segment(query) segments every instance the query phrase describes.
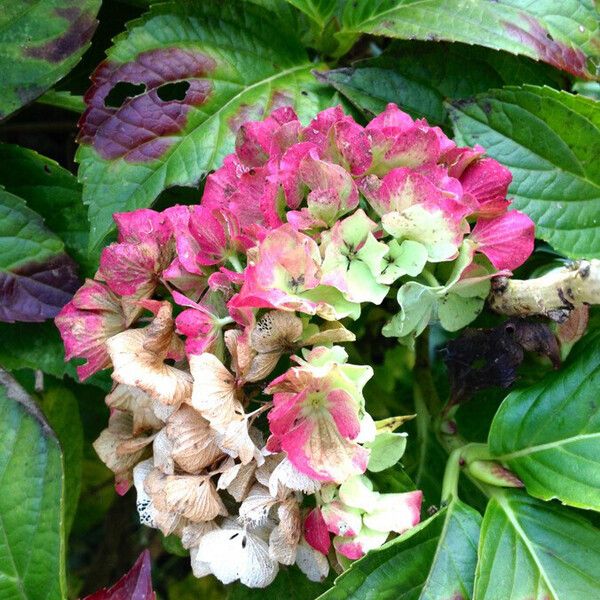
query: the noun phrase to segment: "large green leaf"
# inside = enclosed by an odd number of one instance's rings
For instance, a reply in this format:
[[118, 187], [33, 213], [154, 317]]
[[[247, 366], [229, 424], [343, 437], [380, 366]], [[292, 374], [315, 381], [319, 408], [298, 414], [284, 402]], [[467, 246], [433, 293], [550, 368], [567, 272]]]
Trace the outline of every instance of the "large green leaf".
[[60, 237], [69, 253], [83, 268], [83, 275], [92, 277], [97, 269], [97, 262], [89, 257], [87, 251], [89, 226], [86, 215], [86, 210], [82, 200], [82, 188], [75, 176], [52, 160], [26, 148], [10, 144], [0, 144], [0, 184], [8, 191], [24, 199], [29, 207], [43, 217], [47, 227]]
[[0, 24], [0, 120], [37, 97], [68, 73], [78, 61], [88, 46], [97, 24], [96, 17], [102, 0], [29, 0], [25, 1], [5, 1], [1, 3]]
[[[277, 106], [293, 104], [302, 120], [310, 119], [322, 106], [327, 88], [317, 83], [311, 75], [314, 65], [293, 32], [272, 13], [252, 4], [198, 0], [157, 5], [141, 19], [130, 24], [127, 32], [119, 37], [93, 76], [93, 86], [87, 94], [88, 109], [83, 117], [78, 158], [91, 227], [91, 245], [97, 248], [112, 226], [112, 213], [149, 206], [164, 188], [177, 185], [193, 186], [210, 170], [220, 165], [224, 156], [233, 150], [235, 133], [243, 121], [260, 118]], [[106, 106], [110, 92], [124, 82], [137, 86], [119, 106]], [[190, 85], [181, 100], [162, 100], [160, 90], [173, 92], [173, 81]], [[155, 71], [151, 65], [161, 65]]]
[[541, 502], [527, 496], [523, 491], [498, 491], [488, 505], [481, 528], [475, 584], [475, 599], [482, 600], [581, 600], [596, 598], [600, 587], [600, 531], [570, 510]]
[[586, 337], [577, 347], [576, 356], [570, 357], [569, 364], [559, 371], [549, 375], [536, 385], [512, 393], [505, 399], [493, 421], [489, 436], [489, 447], [493, 455], [515, 472], [524, 483], [529, 493], [544, 500], [556, 498], [569, 505], [600, 510], [600, 407], [598, 403], [598, 391], [600, 387], [600, 331]]
[[31, 399], [19, 385], [4, 371], [0, 368], [0, 488], [2, 492], [0, 496], [0, 597], [4, 600], [60, 600], [65, 597], [64, 550], [63, 473], [60, 447], [54, 434]]
[[465, 600], [472, 598], [475, 568], [477, 557], [476, 553], [481, 518], [478, 512], [455, 499], [451, 504], [423, 523], [378, 549], [370, 552], [363, 558], [356, 562], [336, 580], [334, 587], [319, 598], [325, 600], [439, 600], [447, 598], [461, 598]]
[[0, 321], [12, 322], [16, 321], [39, 322], [55, 316], [63, 305], [68, 301], [79, 284], [77, 276], [75, 262], [65, 253], [63, 242], [47, 228], [39, 215], [27, 207], [22, 199], [0, 188]]
[[537, 225], [537, 236], [547, 241], [557, 250], [570, 257], [600, 257], [600, 160], [600, 105], [591, 99], [545, 88], [525, 86], [493, 91], [470, 100], [456, 101], [450, 109], [455, 132], [460, 140], [470, 145], [481, 144], [489, 154], [510, 168], [514, 178], [508, 193], [514, 200], [514, 207], [530, 215]]
[[64, 465], [64, 511], [65, 517], [64, 521], [65, 539], [68, 538], [78, 504], [81, 486], [83, 450], [83, 432], [78, 403], [73, 393], [63, 386], [52, 385], [43, 393], [41, 406], [45, 416], [56, 435], [62, 450]]
[[343, 20], [344, 28], [339, 37], [358, 32], [407, 39], [459, 41], [524, 55], [547, 63], [581, 77], [597, 77], [600, 64], [598, 41], [599, 20], [592, 0], [539, 0], [535, 2], [524, 0], [505, 0], [499, 3], [486, 0], [378, 0], [347, 0]]
[[462, 99], [502, 85], [528, 83], [558, 87], [564, 84], [566, 78], [549, 66], [504, 52], [499, 52], [460, 44], [417, 42], [396, 42], [382, 55], [376, 58], [355, 62], [353, 67], [336, 69], [318, 74], [319, 78], [333, 86], [368, 117], [380, 112], [392, 101], [416, 118], [424, 117], [432, 124], [447, 124], [448, 117], [444, 101], [448, 99]]

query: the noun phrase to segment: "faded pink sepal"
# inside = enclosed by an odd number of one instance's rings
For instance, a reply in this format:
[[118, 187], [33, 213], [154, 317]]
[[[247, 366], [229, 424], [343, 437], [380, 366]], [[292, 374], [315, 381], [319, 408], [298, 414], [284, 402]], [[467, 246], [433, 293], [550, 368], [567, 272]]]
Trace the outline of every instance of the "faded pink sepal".
[[463, 218], [470, 212], [470, 208], [457, 197], [461, 192], [460, 184], [453, 178], [446, 178], [435, 168], [424, 171], [441, 184], [448, 186], [447, 190], [438, 188], [426, 175], [405, 167], [391, 169], [381, 180], [375, 176], [368, 176], [362, 179], [358, 186], [371, 205], [380, 215], [395, 211], [400, 212], [413, 205], [420, 205], [430, 213], [441, 209], [453, 224], [453, 229], [461, 229], [459, 226]]
[[65, 359], [78, 358], [85, 358], [87, 362], [77, 367], [77, 372], [81, 381], [110, 365], [110, 360], [106, 348], [106, 340], [126, 329], [126, 325], [122, 307], [117, 297], [105, 286], [95, 281], [88, 279], [76, 293], [73, 298], [60, 312], [54, 320], [61, 335], [65, 348]]
[[214, 313], [211, 306], [196, 302], [173, 290], [173, 297], [177, 304], [188, 308], [182, 312], [175, 318], [176, 332], [186, 336], [185, 345], [185, 349], [188, 356], [195, 354], [201, 354], [205, 352], [209, 352], [216, 342], [220, 328], [218, 322], [219, 316]]
[[303, 160], [311, 151], [315, 153], [318, 158], [319, 150], [316, 144], [309, 142], [301, 142], [294, 145], [288, 150], [284, 154], [278, 164], [278, 170], [271, 175], [274, 184], [280, 182], [283, 189], [287, 205], [290, 209], [298, 209], [307, 191], [307, 187], [303, 182], [300, 171], [300, 166]]
[[230, 306], [236, 308], [246, 307], [253, 308], [278, 308], [290, 310], [298, 310], [312, 314], [317, 310], [317, 304], [299, 297], [302, 292], [316, 287], [319, 283], [318, 275], [321, 259], [317, 244], [309, 237], [294, 230], [291, 225], [286, 224], [270, 232], [259, 245], [255, 261], [251, 261], [246, 268], [244, 282], [240, 291], [230, 302]]
[[507, 199], [508, 188], [512, 180], [512, 174], [508, 169], [489, 157], [470, 163], [459, 178], [467, 201], [473, 204], [475, 214], [480, 217], [490, 218], [501, 215], [507, 210], [510, 203]]
[[342, 502], [335, 500], [334, 501], [323, 505], [321, 512], [327, 527], [328, 531], [336, 535], [353, 537], [359, 533], [362, 525], [362, 521], [359, 510], [345, 506]]
[[[273, 154], [281, 153], [282, 147], [294, 141], [293, 131], [296, 131], [296, 140], [300, 128], [300, 124], [292, 107], [287, 106], [276, 109], [265, 119], [261, 121], [252, 121], [244, 123], [238, 130], [236, 141], [236, 151], [241, 163], [249, 167], [256, 167], [263, 166]], [[293, 124], [285, 129], [282, 135], [277, 135], [283, 126], [289, 123]]]
[[164, 214], [150, 209], [139, 209], [130, 212], [120, 213], [115, 213], [113, 217], [117, 225], [119, 236], [118, 241], [121, 243], [140, 243], [150, 241], [156, 243], [160, 247], [165, 245], [169, 240], [171, 236], [171, 229], [167, 219]]
[[497, 269], [515, 269], [525, 262], [534, 250], [535, 226], [532, 220], [526, 215], [518, 211], [510, 211], [502, 215], [491, 219], [479, 219], [471, 233], [470, 238], [476, 245], [477, 251], [483, 253]]
[[304, 521], [304, 535], [306, 540], [311, 547], [325, 555], [327, 555], [331, 546], [331, 539], [325, 522], [319, 508], [318, 507], [311, 510], [306, 517]]
[[103, 249], [100, 260], [98, 275], [109, 287], [114, 293], [127, 296], [136, 294], [143, 287], [147, 295], [151, 294], [156, 284], [161, 269], [160, 260], [160, 249], [156, 242], [141, 242], [139, 243], [114, 243]]
[[302, 141], [311, 142], [323, 150], [328, 146], [329, 140], [328, 138], [330, 130], [337, 122], [345, 119], [346, 117], [341, 106], [338, 105], [324, 110], [318, 113], [312, 120], [307, 127], [303, 129], [300, 136]]
[[271, 183], [267, 177], [268, 171], [267, 167], [248, 168], [240, 163], [236, 155], [232, 154], [224, 158], [223, 166], [207, 177], [201, 205], [207, 208], [225, 208], [235, 215], [244, 234], [251, 235], [258, 228], [272, 228], [281, 223], [277, 210], [276, 201], [276, 195], [277, 183]]
[[365, 129], [354, 121], [349, 115], [344, 118], [333, 125], [333, 140], [335, 147], [342, 160], [340, 162], [355, 176], [359, 176], [365, 173], [369, 168], [372, 162], [372, 155], [369, 137]]
[[162, 278], [170, 284], [174, 286], [184, 293], [190, 298], [194, 300], [198, 299], [206, 289], [207, 285], [207, 276], [194, 273], [191, 273], [185, 269], [178, 258], [175, 258], [167, 268], [163, 271]]
[[447, 168], [450, 177], [459, 178], [470, 164], [482, 157], [485, 153], [485, 149], [479, 145], [472, 147], [460, 147], [454, 146], [445, 151], [438, 162]]
[[352, 538], [348, 538], [348, 541], [343, 540], [336, 544], [336, 550], [341, 554], [347, 558], [351, 560], [356, 560], [362, 557], [365, 553], [360, 542]]
[[385, 111], [376, 117], [367, 125], [365, 129], [371, 142], [371, 149], [373, 160], [370, 171], [382, 174], [395, 167], [406, 167], [417, 168], [436, 163], [441, 153], [441, 146], [438, 134], [429, 127], [425, 121], [413, 121], [411, 117], [402, 111], [394, 104], [388, 104]]

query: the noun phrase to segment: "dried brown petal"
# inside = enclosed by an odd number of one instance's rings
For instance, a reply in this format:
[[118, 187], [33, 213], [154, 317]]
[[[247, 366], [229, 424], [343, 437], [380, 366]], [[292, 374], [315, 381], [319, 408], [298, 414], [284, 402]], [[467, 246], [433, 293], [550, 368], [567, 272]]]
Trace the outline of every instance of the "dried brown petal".
[[115, 381], [140, 388], [156, 400], [168, 405], [178, 405], [190, 397], [192, 386], [192, 379], [190, 374], [165, 363], [174, 335], [174, 328], [171, 316], [172, 306], [166, 302], [159, 310], [156, 317], [149, 326], [143, 329], [134, 329], [123, 332], [107, 340], [107, 347], [114, 369], [112, 376]]
[[210, 426], [209, 422], [190, 406], [184, 405], [167, 420], [166, 431], [167, 435], [172, 445], [172, 457], [181, 469], [189, 473], [199, 473], [205, 468], [212, 464], [224, 454], [215, 441], [215, 432]]
[[153, 401], [148, 394], [136, 387], [122, 384], [117, 384], [113, 390], [106, 397], [106, 403], [110, 408], [114, 408], [132, 413], [133, 417], [133, 434], [137, 435], [145, 431], [151, 431], [161, 429], [164, 423], [155, 415], [153, 408]]

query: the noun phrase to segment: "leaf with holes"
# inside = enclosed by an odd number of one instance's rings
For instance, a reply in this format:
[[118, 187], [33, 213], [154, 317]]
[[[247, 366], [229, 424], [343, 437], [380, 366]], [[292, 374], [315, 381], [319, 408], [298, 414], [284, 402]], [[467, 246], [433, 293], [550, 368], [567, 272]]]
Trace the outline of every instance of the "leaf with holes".
[[524, 82], [555, 87], [565, 85], [567, 77], [548, 66], [528, 59], [516, 57], [508, 53], [473, 47], [461, 44], [416, 42], [396, 42], [379, 57], [355, 62], [352, 67], [339, 68], [318, 74], [319, 79], [330, 84], [368, 117], [383, 111], [389, 102], [393, 102], [416, 118], [426, 118], [430, 124], [445, 125], [448, 120], [444, 99], [459, 99], [508, 84], [520, 84]]
[[372, 551], [356, 562], [336, 580], [335, 586], [319, 598], [323, 600], [377, 600], [382, 599], [407, 600], [439, 600], [443, 598], [459, 598], [466, 600], [472, 598], [481, 516], [475, 510], [455, 499], [446, 507], [429, 519], [378, 549]]
[[38, 322], [54, 317], [69, 300], [79, 285], [76, 264], [64, 251], [64, 246], [61, 240], [47, 229], [39, 215], [27, 207], [21, 198], [0, 189], [0, 321], [11, 322], [17, 321]]
[[[293, 104], [301, 119], [311, 118], [322, 106], [326, 89], [315, 81], [310, 72], [314, 66], [292, 32], [279, 22], [272, 13], [253, 5], [228, 1], [220, 3], [206, 2], [161, 4], [154, 7], [141, 19], [130, 24], [128, 31], [120, 36], [92, 77], [93, 84], [86, 96], [87, 109], [80, 123], [79, 176], [84, 185], [84, 202], [89, 205], [92, 247], [97, 248], [113, 226], [112, 213], [150, 206], [164, 188], [177, 185], [193, 186], [210, 170], [220, 165], [224, 156], [233, 150], [236, 131], [243, 122], [261, 117], [277, 106]], [[121, 92], [127, 98], [114, 97], [120, 84], [128, 84]], [[131, 85], [138, 86], [138, 91], [132, 91]], [[175, 94], [175, 100], [164, 94]]]
[[97, 25], [96, 16], [102, 0], [28, 0], [24, 2], [3, 2], [0, 14], [0, 80], [2, 84], [0, 91], [0, 120], [39, 96], [70, 71], [79, 60], [88, 46]]
[[66, 249], [82, 268], [82, 275], [93, 277], [98, 263], [87, 255], [89, 225], [87, 219], [85, 206], [82, 201], [82, 188], [75, 176], [52, 160], [33, 151], [13, 144], [0, 144], [0, 183], [7, 191], [24, 199], [29, 207], [43, 217], [47, 227], [62, 239]]
[[554, 90], [527, 85], [520, 88], [508, 88], [483, 94], [474, 99], [454, 102], [449, 109], [455, 133], [462, 142], [469, 144], [480, 144], [487, 149], [487, 153], [509, 167], [513, 175], [513, 181], [509, 189], [509, 197], [514, 197], [513, 206], [529, 215], [536, 222], [536, 235], [550, 243], [555, 249], [572, 258], [600, 257], [600, 160], [600, 105], [588, 98]]
[[593, 0], [539, 0], [535, 2], [520, 0], [505, 0], [499, 3], [486, 0], [410, 0], [402, 2], [395, 0], [353, 0], [346, 3], [343, 19], [343, 28], [337, 37], [343, 37], [358, 32], [403, 39], [437, 40], [454, 41], [480, 45], [530, 57], [583, 78], [596, 78], [600, 72], [600, 55], [598, 42], [599, 20]]
[[600, 581], [598, 566], [600, 562], [600, 531], [572, 511], [528, 497], [523, 491], [498, 490], [488, 504], [481, 527], [474, 597], [480, 600], [571, 600], [597, 597]]
[[556, 498], [572, 506], [600, 510], [600, 406], [598, 402], [598, 390], [600, 386], [600, 331], [587, 336], [576, 347], [562, 371], [550, 374], [534, 386], [513, 392], [504, 400], [493, 421], [489, 435], [489, 447], [493, 455], [515, 472], [524, 483], [529, 493], [544, 500]]
[[64, 563], [63, 471], [59, 443], [34, 402], [16, 382], [0, 367], [0, 488], [2, 492], [0, 496], [0, 597], [4, 599], [59, 600], [66, 597]]

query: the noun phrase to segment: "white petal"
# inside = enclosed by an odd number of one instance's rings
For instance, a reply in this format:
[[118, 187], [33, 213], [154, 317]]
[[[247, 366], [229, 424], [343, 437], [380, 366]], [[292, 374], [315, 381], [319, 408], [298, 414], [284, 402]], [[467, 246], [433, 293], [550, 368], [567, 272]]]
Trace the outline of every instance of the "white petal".
[[303, 537], [297, 547], [296, 558], [296, 564], [307, 577], [310, 581], [320, 582], [325, 580], [329, 572], [329, 563], [326, 556], [316, 550], [309, 545]]
[[271, 496], [267, 488], [259, 484], [255, 484], [250, 491], [245, 499], [240, 506], [239, 511], [240, 518], [245, 521], [257, 524], [264, 523], [268, 518], [270, 509], [277, 503], [277, 499]]
[[306, 494], [313, 494], [320, 489], [321, 483], [298, 470], [286, 456], [274, 469], [269, 479], [269, 489], [272, 495], [281, 494], [281, 485], [290, 490], [300, 491]]
[[222, 529], [208, 534], [202, 538], [196, 554], [196, 559], [209, 565], [211, 571], [218, 579], [227, 584], [239, 579], [245, 585], [249, 587], [265, 587], [273, 581], [278, 571], [278, 563], [272, 560], [269, 556], [267, 543], [255, 535], [238, 526], [239, 527]]

